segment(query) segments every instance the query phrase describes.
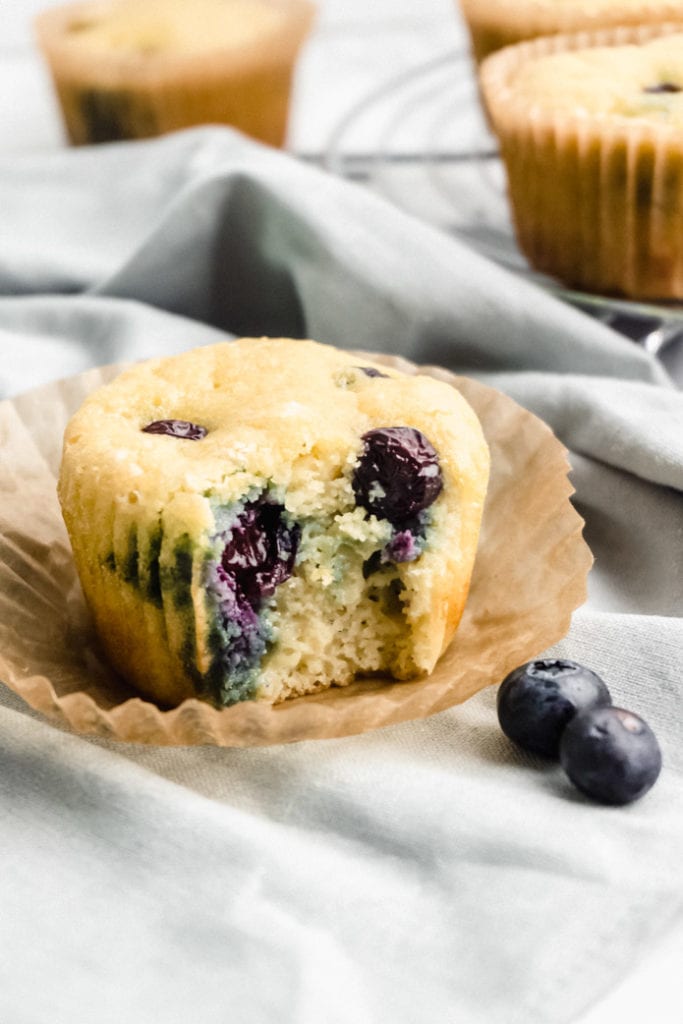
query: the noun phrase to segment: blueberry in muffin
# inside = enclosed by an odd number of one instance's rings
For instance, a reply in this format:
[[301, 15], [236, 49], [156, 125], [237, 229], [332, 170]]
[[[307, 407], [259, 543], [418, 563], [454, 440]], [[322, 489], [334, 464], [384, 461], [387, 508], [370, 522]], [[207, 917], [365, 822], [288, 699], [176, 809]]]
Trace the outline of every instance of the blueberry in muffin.
[[668, 21], [683, 21], [683, 0], [513, 0], [459, 0], [459, 5], [469, 31], [475, 57], [478, 63], [491, 53], [507, 46], [526, 40], [553, 35], [640, 25], [656, 26]]

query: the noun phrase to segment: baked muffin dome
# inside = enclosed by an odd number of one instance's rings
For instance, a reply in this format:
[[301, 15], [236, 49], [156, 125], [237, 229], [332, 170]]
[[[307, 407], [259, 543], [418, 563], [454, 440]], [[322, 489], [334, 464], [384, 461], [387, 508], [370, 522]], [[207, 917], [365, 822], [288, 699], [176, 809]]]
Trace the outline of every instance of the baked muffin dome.
[[[509, 88], [514, 92], [515, 100], [527, 106], [530, 118], [559, 115], [564, 117], [609, 119], [627, 126], [662, 124], [677, 132], [683, 123], [683, 25], [680, 32], [639, 43], [616, 42], [612, 45], [581, 45], [576, 49], [537, 52], [534, 58], [521, 62], [509, 79]], [[590, 40], [584, 36], [583, 44]]]
[[488, 452], [477, 417], [456, 390], [430, 377], [405, 375], [311, 341], [244, 338], [137, 365], [94, 393], [68, 423], [58, 492], [81, 580], [100, 637], [111, 663], [142, 692], [169, 706], [195, 695], [222, 706], [246, 699], [280, 700], [377, 673], [404, 680], [430, 671], [457, 628], [468, 591], [488, 475]]
[[306, 0], [87, 0], [44, 11], [35, 21], [38, 40], [50, 66], [70, 141], [76, 144], [148, 137], [204, 123], [229, 124], [272, 145], [281, 145], [285, 136], [293, 63], [311, 24], [314, 7]]
[[576, 288], [637, 298], [666, 299], [683, 298], [683, 243], [679, 229], [683, 212], [683, 26], [663, 25], [619, 29], [534, 40], [508, 48], [485, 59], [481, 71], [482, 90], [492, 123], [500, 141], [518, 240], [531, 265]]
[[655, 26], [665, 21], [683, 20], [683, 0], [460, 0], [460, 6], [470, 32], [475, 58], [479, 61], [496, 50], [521, 41], [554, 34], [571, 34], [582, 30], [590, 31], [621, 26], [649, 24]]

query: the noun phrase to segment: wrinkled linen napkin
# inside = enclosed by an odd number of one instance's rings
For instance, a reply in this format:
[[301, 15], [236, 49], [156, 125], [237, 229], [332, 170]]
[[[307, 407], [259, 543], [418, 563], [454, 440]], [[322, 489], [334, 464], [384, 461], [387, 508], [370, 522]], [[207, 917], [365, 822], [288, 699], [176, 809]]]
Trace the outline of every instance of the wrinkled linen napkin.
[[605, 676], [617, 702], [645, 715], [661, 739], [666, 764], [659, 783], [640, 803], [621, 809], [595, 807], [574, 793], [558, 768], [514, 750], [496, 728], [494, 689], [433, 718], [346, 739], [250, 750], [143, 748], [81, 738], [56, 730], [4, 688], [0, 708], [0, 780], [2, 825], [0, 1019], [14, 1024], [136, 1022], [390, 1024], [437, 1021], [491, 1024], [560, 1024], [574, 1019], [623, 980], [681, 920], [683, 833], [683, 397], [654, 359], [628, 341], [363, 191], [220, 129], [198, 129], [160, 140], [0, 162], [0, 377], [5, 396], [97, 364], [173, 352], [219, 339], [221, 332], [301, 336], [434, 362], [493, 384], [545, 419], [570, 449], [576, 498], [596, 560], [588, 603], [556, 652], [583, 661]]

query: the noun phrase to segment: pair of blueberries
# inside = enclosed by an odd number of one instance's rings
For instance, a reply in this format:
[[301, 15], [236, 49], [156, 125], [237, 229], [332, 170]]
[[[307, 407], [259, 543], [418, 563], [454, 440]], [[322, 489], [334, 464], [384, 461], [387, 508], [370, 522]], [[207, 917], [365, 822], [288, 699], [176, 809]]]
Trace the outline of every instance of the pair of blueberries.
[[601, 678], [591, 670], [573, 661], [558, 659], [541, 659], [524, 664], [509, 674], [499, 688], [497, 699], [498, 718], [503, 732], [524, 749], [559, 761], [573, 784], [587, 796], [601, 804], [627, 805], [642, 796], [653, 786], [661, 770], [662, 756], [656, 737], [646, 722], [636, 714], [613, 705], [609, 689]]

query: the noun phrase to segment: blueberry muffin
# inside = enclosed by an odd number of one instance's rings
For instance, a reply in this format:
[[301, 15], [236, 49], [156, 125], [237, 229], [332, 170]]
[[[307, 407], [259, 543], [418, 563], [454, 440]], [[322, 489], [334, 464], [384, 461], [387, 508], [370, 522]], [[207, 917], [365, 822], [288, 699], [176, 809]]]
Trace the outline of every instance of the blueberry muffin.
[[488, 476], [488, 450], [476, 415], [455, 389], [430, 377], [406, 375], [311, 341], [248, 339], [197, 349], [176, 357], [140, 363], [94, 393], [68, 423], [58, 493], [79, 573], [100, 639], [112, 664], [142, 692], [168, 706], [195, 695], [221, 706], [255, 698], [275, 702], [375, 674], [403, 680], [429, 673], [455, 632], [467, 597]]
[[269, 144], [282, 145], [285, 135], [293, 66], [312, 19], [313, 6], [305, 0], [139, 0], [88, 0], [45, 11], [36, 19], [37, 38], [50, 67], [70, 142], [77, 144], [149, 137], [199, 124], [212, 123], [229, 124]]
[[649, 24], [654, 26], [665, 21], [683, 20], [683, 0], [460, 0], [460, 6], [470, 33], [475, 58], [479, 61], [495, 50], [525, 40], [553, 34], [568, 34], [584, 30], [591, 31], [619, 26]]
[[608, 30], [529, 41], [493, 54], [482, 64], [481, 81], [485, 101], [501, 146], [519, 245], [533, 266], [575, 288], [636, 298], [683, 299], [683, 237], [680, 230], [683, 211], [683, 25]]

